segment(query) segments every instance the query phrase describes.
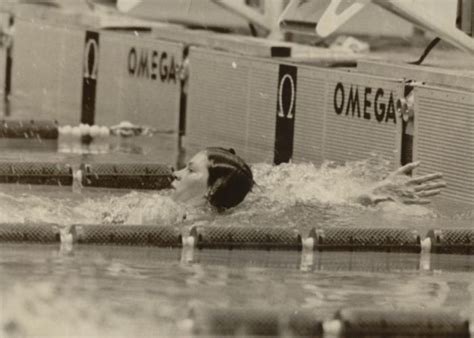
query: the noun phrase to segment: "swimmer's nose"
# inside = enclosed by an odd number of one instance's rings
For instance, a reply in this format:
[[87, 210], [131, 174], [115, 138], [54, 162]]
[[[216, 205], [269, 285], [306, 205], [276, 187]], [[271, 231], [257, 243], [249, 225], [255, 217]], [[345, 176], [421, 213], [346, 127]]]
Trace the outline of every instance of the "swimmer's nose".
[[176, 173], [176, 171], [174, 167], [170, 167], [171, 173], [170, 177], [172, 182], [173, 181], [177, 179], [177, 177], [175, 173]]
[[182, 171], [180, 170], [177, 171], [175, 170], [172, 171], [172, 176], [173, 180], [180, 180], [182, 175]]
[[178, 176], [176, 174], [177, 172], [175, 168], [173, 167], [169, 168], [171, 169], [171, 181], [177, 180], [178, 178]]

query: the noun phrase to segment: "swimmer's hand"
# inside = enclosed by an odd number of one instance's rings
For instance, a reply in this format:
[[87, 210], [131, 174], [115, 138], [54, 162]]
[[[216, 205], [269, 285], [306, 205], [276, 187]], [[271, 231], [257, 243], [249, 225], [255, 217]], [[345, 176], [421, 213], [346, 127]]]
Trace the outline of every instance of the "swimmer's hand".
[[405, 204], [427, 204], [431, 202], [429, 198], [440, 194], [442, 188], [446, 187], [446, 182], [442, 179], [443, 175], [440, 173], [427, 174], [422, 176], [412, 177], [406, 175], [419, 166], [420, 162], [413, 162], [401, 167], [392, 173], [386, 178], [369, 189], [369, 191], [357, 197], [357, 202], [366, 205], [375, 205], [381, 202], [388, 201], [398, 201]]

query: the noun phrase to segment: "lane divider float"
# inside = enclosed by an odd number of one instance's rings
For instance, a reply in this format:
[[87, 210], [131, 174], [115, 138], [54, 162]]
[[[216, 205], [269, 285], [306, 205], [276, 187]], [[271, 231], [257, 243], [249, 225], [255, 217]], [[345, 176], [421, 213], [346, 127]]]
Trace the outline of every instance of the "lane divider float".
[[79, 179], [84, 187], [120, 188], [125, 189], [153, 189], [157, 190], [170, 188], [173, 179], [171, 166], [153, 163], [83, 163], [80, 167], [80, 172], [76, 174], [81, 176], [77, 178]]
[[[230, 250], [236, 249], [249, 250], [264, 250], [273, 251], [277, 250], [302, 251], [305, 255], [317, 253], [324, 258], [324, 252], [337, 251], [343, 253], [383, 252], [387, 254], [396, 253], [417, 253], [423, 258], [430, 254], [461, 254], [468, 256], [474, 254], [474, 229], [458, 229], [430, 230], [422, 242], [431, 241], [434, 232], [439, 237], [444, 233], [444, 242], [437, 238], [439, 242], [425, 247], [420, 242], [420, 237], [417, 232], [409, 229], [357, 228], [343, 231], [338, 228], [328, 229], [321, 229], [315, 228], [311, 230], [307, 239], [303, 240], [298, 230], [289, 228], [273, 227], [257, 227], [235, 226], [230, 227], [214, 226], [192, 226], [187, 236], [182, 236], [179, 227], [163, 225], [132, 225], [116, 224], [110, 225], [84, 224], [72, 225], [61, 233], [68, 235], [64, 238], [56, 237], [59, 230], [65, 227], [50, 224], [0, 223], [0, 242], [17, 241], [30, 242], [41, 242], [43, 237], [56, 239], [51, 242], [59, 242], [68, 237], [72, 243], [81, 244], [91, 244], [110, 245], [119, 244], [130, 245], [182, 247], [201, 250], [211, 249]], [[323, 235], [331, 234], [331, 245], [321, 246]], [[355, 240], [357, 231], [361, 231], [361, 240]], [[348, 246], [348, 237], [352, 239]], [[311, 247], [308, 243], [316, 243]]]
[[441, 309], [432, 310], [430, 309], [408, 310], [381, 309], [375, 307], [373, 308], [349, 308], [340, 310], [335, 317], [340, 323], [340, 336], [345, 337], [354, 337], [375, 336], [386, 337], [393, 336], [404, 337], [408, 336], [413, 337], [470, 337], [469, 319], [463, 317], [457, 312]]
[[180, 230], [172, 226], [144, 225], [72, 225], [66, 234], [71, 236], [69, 240], [78, 245], [86, 244], [103, 245], [118, 245], [141, 246], [170, 247], [168, 248], [181, 248], [183, 244]]
[[12, 138], [35, 139], [58, 139], [58, 125], [57, 121], [47, 120], [0, 120], [0, 138]]
[[312, 244], [314, 250], [321, 251], [373, 251], [396, 252], [408, 252], [417, 253], [421, 252], [421, 243], [419, 234], [416, 230], [391, 228], [346, 228], [312, 229], [309, 234], [306, 246], [310, 248]]
[[469, 229], [435, 229], [428, 232], [426, 237], [431, 248], [431, 252], [436, 253], [461, 254], [474, 254], [474, 229]]
[[0, 162], [0, 183], [6, 183], [71, 186], [77, 181], [84, 187], [93, 187], [127, 189], [150, 189], [157, 190], [170, 188], [171, 183], [173, 179], [173, 170], [171, 166], [154, 163], [85, 163], [81, 164], [78, 170], [73, 170], [72, 165], [64, 163], [40, 162], [15, 162], [10, 161], [6, 162]]
[[45, 162], [0, 162], [0, 183], [38, 184], [39, 185], [54, 185], [71, 186], [73, 183], [73, 172], [72, 168], [69, 164]]
[[58, 139], [58, 146], [57, 151], [60, 153], [87, 154], [101, 154], [109, 152], [109, 142], [110, 130], [108, 127], [95, 125], [90, 126], [87, 124], [81, 124], [77, 126], [60, 126], [58, 129], [59, 134]]
[[196, 336], [213, 336], [217, 337], [228, 336], [241, 337], [245, 336], [292, 337], [448, 337], [471, 337], [469, 320], [457, 312], [443, 309], [406, 309], [402, 310], [374, 307], [372, 308], [344, 308], [338, 311], [328, 319], [323, 319], [317, 314], [307, 310], [290, 312], [279, 311], [271, 309], [237, 308], [210, 309], [206, 308], [193, 308], [190, 314], [192, 334]]
[[193, 325], [192, 330], [194, 335], [207, 337], [211, 336], [220, 337], [230, 336], [245, 337], [249, 336], [254, 337], [258, 336], [275, 337], [322, 337], [323, 333], [323, 321], [316, 318], [318, 317], [309, 312], [300, 311], [296, 312], [284, 312], [267, 309], [243, 308], [232, 308], [228, 309], [193, 309], [190, 315]]
[[93, 138], [98, 137], [107, 137], [111, 135], [126, 137], [145, 135], [149, 136], [158, 133], [170, 133], [173, 131], [163, 130], [159, 130], [147, 126], [135, 125], [128, 121], [123, 121], [116, 125], [109, 127], [105, 126], [93, 125], [82, 123], [76, 126], [65, 125], [61, 127], [57, 120], [12, 119], [0, 119], [0, 138], [22, 138], [31, 139], [35, 138], [48, 139], [56, 139], [60, 136], [85, 137], [89, 136]]
[[[50, 224], [0, 223], [0, 244], [5, 243], [58, 244], [60, 251], [68, 252], [76, 248], [95, 246], [106, 248], [113, 248], [119, 246], [129, 246], [131, 251], [140, 248], [180, 248], [180, 260], [187, 263], [195, 263], [240, 266], [260, 266], [272, 268], [298, 269], [302, 271], [364, 271], [379, 272], [402, 271], [472, 271], [474, 267], [474, 257], [470, 255], [474, 250], [465, 251], [461, 254], [452, 255], [440, 254], [435, 250], [416, 253], [397, 251], [380, 252], [379, 248], [374, 252], [368, 247], [364, 247], [366, 251], [341, 249], [341, 251], [320, 251], [302, 246], [299, 233], [290, 229], [255, 228], [229, 227], [219, 232], [217, 227], [194, 226], [187, 237], [178, 227], [163, 225], [114, 225], [80, 224], [68, 226]], [[466, 229], [459, 230], [465, 235]], [[455, 233], [457, 229], [449, 229]], [[474, 233], [474, 228], [470, 233]]]
[[39, 224], [11, 223], [2, 223], [0, 226], [0, 243], [30, 243], [51, 244], [60, 243], [60, 229], [58, 225], [45, 223]]
[[469, 320], [455, 311], [440, 309], [406, 309], [402, 310], [374, 307], [372, 308], [344, 308], [338, 311], [330, 319], [323, 319], [318, 315], [307, 310], [301, 311], [287, 312], [267, 309], [241, 308], [207, 309], [209, 308], [192, 309], [190, 316], [192, 323], [192, 333], [196, 336], [210, 336], [215, 337], [232, 336], [241, 337], [245, 336], [290, 337], [471, 337]]
[[214, 226], [210, 227], [198, 226], [193, 226], [190, 231], [190, 240], [188, 244], [193, 245], [199, 249], [271, 249], [294, 250], [302, 250], [302, 238], [300, 234], [297, 230], [293, 229], [273, 227], [226, 227]]

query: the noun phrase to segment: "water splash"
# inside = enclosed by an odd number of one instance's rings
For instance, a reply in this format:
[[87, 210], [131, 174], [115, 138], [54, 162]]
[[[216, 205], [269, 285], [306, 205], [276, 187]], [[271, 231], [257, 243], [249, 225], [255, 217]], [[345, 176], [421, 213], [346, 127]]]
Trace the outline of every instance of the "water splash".
[[259, 164], [252, 166], [257, 185], [243, 203], [224, 216], [217, 217], [214, 223], [221, 224], [257, 225], [292, 227], [297, 228], [303, 233], [316, 226], [325, 227], [349, 227], [353, 226], [386, 227], [399, 227], [414, 226], [426, 229], [438, 213], [429, 206], [413, 205], [405, 205], [399, 202], [389, 202], [367, 207], [356, 202], [355, 198], [388, 175], [393, 170], [388, 162], [375, 156], [366, 160], [347, 163], [339, 166], [331, 162], [326, 162], [319, 167], [309, 163], [291, 164], [284, 164], [277, 166], [265, 164]]
[[277, 167], [268, 165], [259, 165], [254, 168], [256, 179], [265, 197], [282, 205], [290, 205], [298, 203], [327, 203], [336, 204], [347, 203], [347, 201], [361, 193], [369, 183], [366, 179], [353, 175], [354, 168], [349, 166], [331, 167], [331, 163], [325, 163], [320, 168], [316, 167], [312, 164], [283, 164]]
[[49, 223], [55, 223], [62, 220], [66, 223], [71, 223], [81, 218], [76, 215], [74, 215], [72, 206], [70, 208], [71, 201], [66, 198], [61, 199], [51, 198], [34, 194], [34, 190], [30, 193], [23, 193], [19, 195], [13, 194], [0, 193], [0, 222], [4, 223], [8, 222], [19, 223], [44, 222]]
[[[298, 223], [300, 219], [311, 216], [329, 218], [346, 214], [350, 217], [370, 210], [370, 214], [385, 213], [396, 219], [399, 215], [420, 216], [432, 216], [436, 214], [430, 209], [422, 206], [407, 206], [400, 203], [383, 203], [375, 207], [363, 207], [353, 201], [356, 197], [387, 175], [391, 171], [388, 162], [375, 157], [362, 161], [350, 162], [340, 167], [331, 162], [325, 162], [322, 166], [318, 167], [310, 163], [273, 165], [265, 164], [257, 164], [252, 167], [257, 185], [242, 204], [230, 211], [214, 217], [215, 222], [232, 221], [255, 224], [255, 219], [268, 224], [278, 217], [283, 217], [289, 213], [297, 213], [298, 217], [285, 221]], [[20, 194], [0, 193], [0, 222], [49, 222], [63, 224], [81, 223], [98, 224], [178, 224], [187, 214], [187, 219], [199, 218], [205, 211], [186, 208], [173, 202], [169, 196], [169, 191], [157, 193], [141, 192], [117, 193], [113, 194], [109, 192], [91, 193], [86, 191], [81, 194], [46, 195], [33, 191]]]
[[[294, 164], [290, 163], [277, 166], [262, 164], [255, 165], [253, 169], [257, 186], [253, 194], [285, 207], [302, 204], [309, 205], [318, 205], [322, 204], [339, 205], [357, 204], [356, 199], [362, 194], [370, 191], [373, 186], [387, 176], [391, 171], [389, 162], [380, 158], [374, 157], [366, 160], [350, 162], [338, 166], [331, 162], [325, 162], [319, 167], [309, 163]], [[400, 176], [400, 185], [409, 180], [408, 176]], [[391, 203], [399, 207], [402, 203]]]
[[19, 195], [0, 193], [0, 223], [10, 222], [27, 223], [46, 223], [69, 224], [79, 223], [88, 224], [143, 224], [156, 222], [161, 223], [176, 223], [183, 217], [184, 209], [172, 201], [168, 196], [164, 195], [142, 192], [133, 192], [118, 195], [109, 193], [89, 195], [77, 195], [52, 197], [41, 194], [37, 195], [33, 193], [23, 193]]

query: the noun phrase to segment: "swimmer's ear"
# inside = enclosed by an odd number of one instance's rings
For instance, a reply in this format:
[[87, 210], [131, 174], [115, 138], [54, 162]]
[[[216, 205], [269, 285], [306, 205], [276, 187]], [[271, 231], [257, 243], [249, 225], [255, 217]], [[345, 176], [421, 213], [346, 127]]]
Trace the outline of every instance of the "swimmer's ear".
[[234, 149], [233, 148], [229, 148], [228, 150], [231, 154], [235, 155], [236, 153]]

